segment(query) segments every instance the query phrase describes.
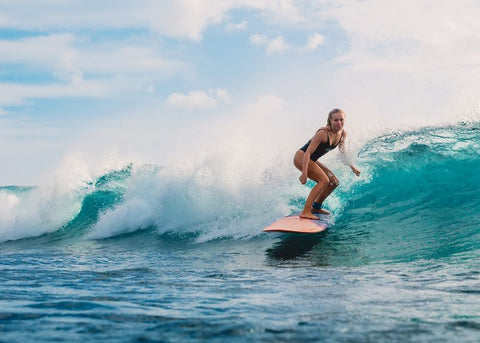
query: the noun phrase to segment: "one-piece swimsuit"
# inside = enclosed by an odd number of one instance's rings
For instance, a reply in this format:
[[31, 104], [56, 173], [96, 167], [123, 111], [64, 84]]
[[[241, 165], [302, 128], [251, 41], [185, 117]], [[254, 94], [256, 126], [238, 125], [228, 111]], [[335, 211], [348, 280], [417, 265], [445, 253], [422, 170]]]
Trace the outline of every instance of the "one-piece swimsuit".
[[[310, 158], [313, 162], [317, 160], [328, 152], [334, 149], [342, 142], [343, 138], [343, 133], [342, 131], [342, 136], [339, 141], [336, 145], [331, 145], [330, 142], [330, 138], [328, 132], [325, 128], [323, 128], [316, 131], [325, 130], [327, 133], [327, 142], [324, 142], [320, 143], [313, 153], [311, 154]], [[309, 140], [304, 146], [299, 149], [305, 152], [309, 146], [311, 142], [311, 140]]]

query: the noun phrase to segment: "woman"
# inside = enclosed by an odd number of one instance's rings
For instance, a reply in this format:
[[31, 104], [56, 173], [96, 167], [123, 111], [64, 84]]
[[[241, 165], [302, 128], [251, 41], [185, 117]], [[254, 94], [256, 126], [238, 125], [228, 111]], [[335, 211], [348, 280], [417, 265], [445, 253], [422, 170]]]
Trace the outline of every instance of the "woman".
[[[305, 184], [309, 178], [317, 183], [312, 189], [306, 200], [304, 208], [299, 218], [312, 219], [319, 219], [312, 213], [323, 214], [331, 214], [322, 208], [322, 203], [339, 184], [338, 180], [332, 172], [324, 165], [317, 161], [323, 155], [339, 146], [340, 151], [345, 154], [345, 141], [348, 133], [344, 130], [345, 114], [342, 109], [333, 109], [328, 116], [327, 125], [319, 129], [312, 138], [301, 148], [296, 153], [294, 157], [294, 166], [302, 172], [300, 179], [301, 184]], [[353, 172], [359, 177], [360, 171], [351, 163], [347, 162]]]

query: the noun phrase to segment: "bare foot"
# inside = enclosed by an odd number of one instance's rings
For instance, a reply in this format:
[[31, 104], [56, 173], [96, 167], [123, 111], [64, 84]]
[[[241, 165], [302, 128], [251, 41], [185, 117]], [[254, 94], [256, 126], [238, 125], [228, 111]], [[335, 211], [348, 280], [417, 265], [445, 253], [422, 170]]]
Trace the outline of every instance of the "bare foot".
[[317, 214], [322, 214], [328, 215], [332, 214], [328, 211], [323, 209], [312, 209], [312, 211], [310, 212]]
[[317, 220], [320, 219], [312, 214], [313, 213], [308, 212], [303, 212], [298, 216], [303, 219]]

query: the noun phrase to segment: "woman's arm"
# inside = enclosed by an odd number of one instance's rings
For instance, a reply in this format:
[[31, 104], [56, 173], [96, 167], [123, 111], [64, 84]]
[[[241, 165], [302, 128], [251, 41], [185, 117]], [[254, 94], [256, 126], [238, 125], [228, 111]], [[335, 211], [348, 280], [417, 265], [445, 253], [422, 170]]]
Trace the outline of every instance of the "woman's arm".
[[339, 145], [339, 149], [342, 154], [342, 159], [343, 163], [347, 165], [351, 168], [352, 172], [356, 174], [358, 177], [360, 174], [360, 170], [357, 169], [353, 164], [351, 154], [345, 143], [347, 138], [347, 131], [344, 130], [344, 135], [343, 139]]

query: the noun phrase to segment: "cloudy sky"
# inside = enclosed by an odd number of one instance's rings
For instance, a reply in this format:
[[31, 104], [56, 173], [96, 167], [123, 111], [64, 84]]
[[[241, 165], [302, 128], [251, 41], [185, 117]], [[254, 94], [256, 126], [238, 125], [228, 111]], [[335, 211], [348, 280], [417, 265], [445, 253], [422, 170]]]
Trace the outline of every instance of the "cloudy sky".
[[[117, 150], [133, 154], [137, 151], [149, 151], [140, 158], [148, 160], [154, 153], [161, 156], [155, 162], [162, 163], [176, 154], [176, 146], [188, 146], [194, 140], [216, 139], [212, 129], [223, 131], [244, 125], [243, 137], [250, 132], [290, 129], [303, 135], [323, 124], [325, 115], [333, 106], [346, 109], [351, 131], [364, 130], [366, 123], [385, 126], [389, 123], [432, 122], [467, 116], [478, 109], [480, 70], [480, 0], [161, 0], [81, 0], [0, 0], [0, 185], [38, 183], [37, 174], [60, 161], [77, 149], [90, 154]], [[222, 139], [229, 139], [224, 131]]]

